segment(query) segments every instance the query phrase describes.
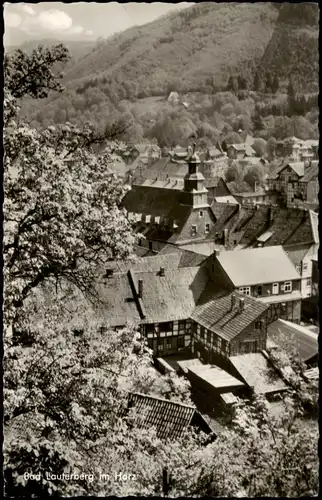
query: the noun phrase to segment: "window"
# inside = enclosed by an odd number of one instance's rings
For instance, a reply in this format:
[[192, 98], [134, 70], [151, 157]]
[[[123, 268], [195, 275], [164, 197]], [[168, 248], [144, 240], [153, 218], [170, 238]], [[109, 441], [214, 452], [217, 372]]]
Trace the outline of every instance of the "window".
[[200, 338], [203, 339], [204, 337], [205, 330], [204, 327], [201, 327], [200, 332]]
[[211, 332], [207, 331], [207, 342], [210, 343], [211, 341]]
[[164, 346], [163, 342], [161, 343], [159, 343], [158, 347], [159, 351], [163, 351], [164, 350]]
[[178, 348], [183, 348], [184, 346], [184, 336], [179, 336], [178, 339]]
[[257, 341], [244, 341], [240, 343], [240, 349], [241, 353], [253, 353], [257, 352]]
[[172, 331], [173, 327], [172, 326], [172, 322], [164, 322], [159, 324], [159, 328], [160, 332], [163, 332]]
[[279, 292], [279, 284], [277, 283], [273, 283], [272, 288], [272, 293], [274, 294], [278, 294]]
[[147, 334], [154, 333], [155, 330], [154, 325], [155, 324], [147, 324], [146, 327], [146, 332]]
[[255, 329], [257, 330], [261, 330], [261, 325], [262, 325], [261, 321], [256, 321], [255, 324]]
[[197, 227], [196, 225], [192, 225], [191, 228], [191, 235], [194, 236], [197, 234]]
[[262, 285], [258, 285], [256, 291], [258, 296], [262, 296], [263, 292], [263, 288]]
[[210, 224], [206, 224], [205, 227], [205, 232], [207, 235], [210, 231]]
[[172, 349], [172, 344], [171, 340], [168, 340], [166, 346], [167, 349]]
[[304, 262], [302, 264], [303, 273], [305, 271], [307, 271], [308, 267], [308, 263]]
[[307, 287], [311, 287], [311, 278], [307, 278], [306, 281], [306, 285]]
[[149, 250], [152, 250], [152, 241], [149, 241]]
[[185, 320], [179, 320], [179, 322], [178, 326], [179, 330], [184, 330], [185, 328], [186, 323]]
[[199, 212], [199, 217], [203, 217], [203, 212], [201, 209]]
[[285, 282], [284, 285], [284, 293], [291, 292], [292, 290], [292, 282]]
[[301, 267], [299, 263], [297, 266], [296, 264], [296, 269], [298, 273], [301, 273]]
[[246, 287], [241, 287], [239, 288], [239, 292], [245, 295], [251, 296], [250, 295], [250, 287], [248, 286]]

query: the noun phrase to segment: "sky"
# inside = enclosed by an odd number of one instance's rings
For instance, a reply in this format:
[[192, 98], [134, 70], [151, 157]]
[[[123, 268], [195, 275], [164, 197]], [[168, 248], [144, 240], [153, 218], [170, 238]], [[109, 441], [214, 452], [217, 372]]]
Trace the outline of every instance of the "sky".
[[176, 3], [166, 3], [156, 2], [146, 3], [142, 2], [132, 3], [119, 3], [115, 2], [97, 3], [93, 2], [89, 3], [83, 2], [67, 3], [59, 2], [15, 3], [5, 2], [4, 7], [4, 22], [5, 28], [4, 45], [20, 45], [31, 40], [56, 38], [62, 41], [71, 40], [95, 40], [100, 37], [106, 38], [114, 33], [125, 30], [135, 25], [141, 25], [149, 22], [171, 11], [188, 7], [193, 4], [188, 2]]

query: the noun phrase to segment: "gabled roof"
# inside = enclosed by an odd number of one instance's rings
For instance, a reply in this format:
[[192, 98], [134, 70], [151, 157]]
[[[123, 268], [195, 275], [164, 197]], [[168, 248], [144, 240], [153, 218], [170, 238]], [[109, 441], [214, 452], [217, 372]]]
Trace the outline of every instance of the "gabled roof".
[[229, 360], [245, 382], [250, 387], [258, 394], [266, 394], [288, 389], [286, 385], [280, 376], [262, 353], [249, 353], [251, 354], [246, 354], [230, 357]]
[[145, 318], [140, 322], [147, 323], [170, 321], [189, 318], [194, 309], [201, 294], [208, 280], [208, 275], [206, 269], [202, 267], [189, 267], [172, 270], [165, 270], [165, 275], [160, 277], [159, 272], [133, 272], [134, 284], [138, 290], [138, 280], [142, 280], [143, 284], [143, 291], [142, 302], [145, 312]]
[[220, 253], [216, 258], [232, 282], [236, 287], [242, 286], [246, 286], [291, 280], [301, 279], [294, 266], [281, 246], [266, 247], [247, 249], [236, 251], [225, 251]]
[[285, 337], [298, 352], [300, 358], [305, 362], [317, 355], [319, 350], [318, 339], [318, 335], [312, 332], [307, 328], [297, 325], [294, 323], [280, 319], [278, 319], [269, 325], [267, 331], [268, 339], [272, 340], [277, 344], [283, 347], [285, 343]]
[[175, 439], [181, 436], [184, 430], [188, 427], [195, 424], [204, 432], [211, 434], [212, 430], [195, 407], [176, 402], [139, 393], [129, 394], [129, 407], [135, 409], [136, 413], [136, 425], [139, 427], [148, 428], [155, 427], [157, 435], [160, 439]]
[[[191, 316], [193, 320], [216, 334], [225, 340], [230, 341], [238, 335], [267, 310], [269, 306], [254, 299], [235, 292], [211, 300], [203, 304], [197, 305]], [[239, 312], [238, 305], [239, 299], [244, 299], [244, 309]], [[232, 309], [232, 296], [236, 296], [236, 305]]]

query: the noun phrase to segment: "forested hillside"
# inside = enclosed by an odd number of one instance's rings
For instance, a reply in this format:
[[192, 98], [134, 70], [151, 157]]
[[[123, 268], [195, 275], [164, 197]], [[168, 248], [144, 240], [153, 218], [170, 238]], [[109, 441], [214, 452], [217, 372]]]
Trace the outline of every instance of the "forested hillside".
[[[295, 133], [306, 138], [314, 137], [317, 132], [317, 102], [318, 80], [318, 8], [316, 4], [277, 4], [262, 2], [254, 4], [240, 3], [201, 3], [143, 26], [135, 27], [100, 42], [86, 55], [66, 67], [64, 81], [66, 93], [50, 97], [35, 108], [35, 103], [25, 102], [24, 112], [36, 127], [68, 121], [76, 123], [91, 121], [104, 128], [106, 122], [121, 118], [131, 125], [127, 138], [135, 140], [154, 137], [161, 143], [158, 131], [168, 123], [177, 123], [179, 132], [169, 134], [175, 142], [182, 142], [191, 134], [206, 128], [208, 133], [200, 135], [211, 138], [233, 130], [264, 131], [264, 138], [278, 128], [280, 137]], [[177, 91], [190, 107], [171, 106], [165, 101], [171, 90]], [[290, 83], [298, 97], [311, 102], [301, 102], [295, 110], [287, 100]], [[296, 115], [303, 120], [299, 127], [294, 121], [285, 123]]]

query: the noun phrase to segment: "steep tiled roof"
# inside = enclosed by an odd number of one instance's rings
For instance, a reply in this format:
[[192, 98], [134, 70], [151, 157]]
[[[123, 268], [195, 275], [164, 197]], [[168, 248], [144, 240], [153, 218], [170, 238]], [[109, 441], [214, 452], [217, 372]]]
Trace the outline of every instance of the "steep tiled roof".
[[[211, 301], [197, 306], [191, 316], [193, 320], [215, 333], [222, 338], [229, 341], [234, 338], [268, 309], [268, 305], [264, 304], [246, 296], [234, 292], [212, 300]], [[240, 298], [244, 299], [245, 305], [243, 310], [239, 312], [238, 303]], [[233, 294], [236, 298], [236, 305], [232, 309], [232, 298]]]
[[236, 287], [240, 286], [261, 284], [290, 280], [299, 279], [300, 277], [294, 266], [281, 246], [271, 246], [269, 247], [245, 249], [237, 251], [228, 251], [222, 252], [216, 257], [220, 264], [232, 282]]
[[258, 394], [265, 394], [287, 389], [287, 387], [279, 375], [270, 364], [266, 357], [261, 353], [251, 353], [230, 357], [229, 360], [249, 387], [253, 388], [254, 392]]
[[145, 318], [141, 321], [146, 323], [170, 321], [182, 319], [187, 319], [191, 314], [208, 280], [208, 276], [206, 270], [202, 267], [191, 267], [172, 270], [165, 270], [165, 275], [160, 277], [159, 272], [150, 272], [133, 273], [133, 279], [138, 290], [138, 280], [142, 280], [143, 284], [143, 293], [142, 302], [145, 312]]
[[172, 254], [176, 253], [180, 254], [179, 267], [195, 267], [201, 265], [201, 263], [205, 261], [206, 258], [205, 255], [196, 253], [196, 252], [184, 249], [174, 245], [168, 244], [163, 247], [163, 248], [158, 255]]
[[136, 413], [136, 423], [139, 427], [156, 428], [157, 436], [161, 439], [169, 438], [175, 439], [181, 436], [184, 430], [195, 422], [201, 423], [202, 430], [210, 434], [212, 431], [195, 407], [176, 402], [137, 393], [129, 395], [129, 406], [135, 409]]
[[278, 319], [269, 325], [267, 331], [268, 339], [273, 340], [274, 342], [282, 347], [285, 345], [285, 337], [289, 343], [290, 342], [297, 351], [301, 359], [305, 362], [312, 358], [314, 356], [318, 354], [319, 347], [318, 342], [318, 335], [312, 332], [308, 329], [284, 320]]

